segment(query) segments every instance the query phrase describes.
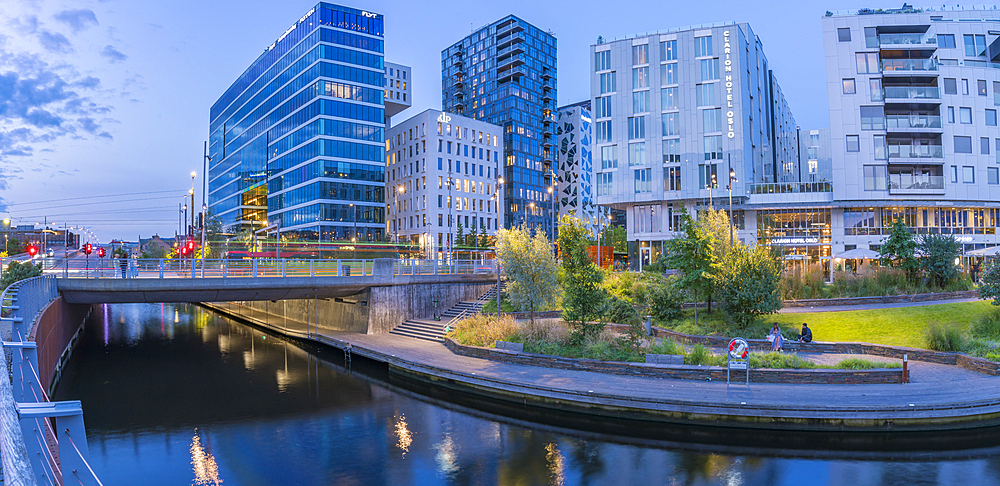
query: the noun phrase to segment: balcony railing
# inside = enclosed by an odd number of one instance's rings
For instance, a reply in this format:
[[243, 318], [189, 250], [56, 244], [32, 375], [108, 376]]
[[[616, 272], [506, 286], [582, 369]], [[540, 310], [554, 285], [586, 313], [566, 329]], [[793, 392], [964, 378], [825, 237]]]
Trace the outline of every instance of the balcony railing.
[[945, 182], [944, 176], [935, 176], [916, 174], [904, 174], [906, 173], [894, 174], [890, 173], [888, 182], [890, 190], [943, 190]]
[[882, 64], [882, 72], [905, 71], [938, 71], [938, 64], [936, 59], [883, 59]]
[[884, 88], [885, 99], [910, 99], [914, 100], [919, 99], [940, 100], [940, 90], [936, 87], [919, 87], [897, 86], [888, 86]]
[[891, 45], [918, 45], [937, 46], [937, 41], [936, 35], [931, 35], [916, 33], [904, 33], [902, 34], [880, 34], [878, 37], [880, 46]]
[[942, 128], [942, 117], [934, 115], [886, 115], [887, 129], [907, 129]]
[[796, 182], [792, 183], [767, 183], [749, 184], [750, 194], [773, 194], [796, 193], [824, 193], [833, 191], [833, 184], [830, 182]]
[[889, 145], [888, 150], [889, 159], [896, 158], [943, 158], [943, 147], [940, 145]]

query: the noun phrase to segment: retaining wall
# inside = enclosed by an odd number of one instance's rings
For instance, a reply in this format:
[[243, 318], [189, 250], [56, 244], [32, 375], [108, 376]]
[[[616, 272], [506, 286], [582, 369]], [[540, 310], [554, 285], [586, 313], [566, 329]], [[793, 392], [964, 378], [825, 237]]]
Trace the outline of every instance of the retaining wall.
[[71, 354], [76, 341], [83, 328], [84, 322], [93, 307], [88, 304], [69, 304], [60, 296], [46, 306], [39, 315], [37, 322], [29, 334], [28, 340], [37, 342], [37, 350], [40, 379], [43, 389], [50, 393], [58, 381], [63, 366]]

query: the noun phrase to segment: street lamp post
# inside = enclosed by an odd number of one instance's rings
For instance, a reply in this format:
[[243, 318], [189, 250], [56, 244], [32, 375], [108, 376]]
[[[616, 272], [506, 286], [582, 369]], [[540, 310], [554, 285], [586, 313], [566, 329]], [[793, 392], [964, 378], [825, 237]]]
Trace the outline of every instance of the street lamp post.
[[714, 208], [713, 193], [713, 188], [715, 187], [717, 179], [716, 174], [712, 173], [709, 183], [710, 199], [710, 208]]
[[734, 243], [734, 226], [733, 221], [732, 198], [732, 183], [738, 182], [736, 178], [735, 171], [730, 167], [729, 178], [729, 184], [727, 184], [727, 190], [729, 194], [729, 211], [730, 233], [730, 246], [732, 247]]
[[[195, 226], [195, 213], [196, 215], [195, 206], [195, 190], [196, 172], [192, 171], [191, 174], [192, 182], [192, 186], [189, 192], [191, 199], [191, 227], [193, 232]], [[193, 238], [194, 234], [192, 232], [191, 237]]]
[[356, 259], [356, 252], [357, 230], [357, 207], [352, 203], [348, 205], [353, 208], [353, 213], [352, 217], [353, 221], [353, 227], [352, 240], [354, 251], [354, 259]]
[[448, 177], [445, 184], [448, 186], [449, 194], [448, 199], [449, 203], [448, 210], [449, 208], [448, 229], [449, 234], [448, 239], [448, 262], [452, 261], [454, 258], [453, 252], [454, 244], [454, 234], [452, 229], [453, 219], [453, 212], [452, 210], [455, 203], [453, 196], [453, 190], [454, 181], [452, 176], [451, 168], [449, 164], [449, 170]]
[[[499, 242], [499, 238], [495, 239], [494, 257], [497, 279], [496, 296], [497, 316], [499, 322], [501, 304], [501, 268], [498, 250]], [[495, 191], [495, 208], [494, 206], [496, 217], [495, 233], [498, 237], [498, 232], [501, 219], [499, 217], [499, 210], [501, 187], [504, 183], [504, 179], [499, 175], [499, 171], [497, 169], [497, 175]]]

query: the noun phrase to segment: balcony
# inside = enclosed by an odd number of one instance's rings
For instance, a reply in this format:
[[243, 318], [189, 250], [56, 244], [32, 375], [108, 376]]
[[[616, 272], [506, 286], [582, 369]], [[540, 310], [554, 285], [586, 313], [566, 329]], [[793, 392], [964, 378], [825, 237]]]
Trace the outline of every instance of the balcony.
[[908, 100], [918, 102], [940, 103], [940, 89], [936, 87], [889, 86], [884, 87], [884, 98], [887, 100]]
[[917, 195], [922, 194], [932, 194], [936, 195], [943, 194], [945, 190], [945, 180], [944, 176], [904, 173], [891, 174], [890, 172], [888, 182], [890, 195], [897, 194]]
[[890, 144], [888, 147], [888, 159], [942, 159], [940, 162], [943, 162], [943, 145], [922, 145], [900, 144], [894, 145]]
[[901, 34], [880, 34], [878, 37], [880, 47], [891, 46], [901, 48], [925, 48], [929, 46], [936, 48], [937, 44], [937, 37], [933, 34], [911, 33], [903, 33]]
[[542, 146], [548, 148], [546, 147], [550, 147], [554, 145], [554, 138], [550, 135], [546, 135], [542, 137]]
[[747, 185], [750, 196], [750, 204], [796, 203], [805, 202], [827, 202], [833, 200], [833, 186], [831, 182], [794, 182], [792, 183], [760, 183]]
[[524, 47], [522, 43], [515, 43], [509, 46], [502, 49], [497, 49], [497, 56], [498, 60], [503, 60], [507, 55], [515, 54], [524, 53]]
[[934, 115], [886, 115], [886, 125], [888, 131], [901, 131], [938, 130], [942, 129], [942, 117]]
[[936, 59], [883, 59], [881, 63], [883, 74], [895, 74], [910, 73], [916, 71], [938, 71], [938, 63]]
[[499, 60], [497, 63], [498, 70], [505, 68], [507, 66], [512, 66], [521, 65], [526, 63], [526, 56], [523, 54], [518, 54], [516, 55], [510, 56], [503, 60]]
[[460, 69], [464, 66], [464, 62], [462, 58], [458, 57], [453, 61], [454, 65]]
[[514, 19], [510, 19], [505, 23], [497, 27], [496, 34], [498, 38], [509, 33], [514, 33], [523, 31], [524, 27]]
[[550, 93], [546, 91], [542, 94], [541, 98], [543, 102], [544, 103], [548, 103], [553, 100], [553, 99]]
[[515, 43], [526, 42], [526, 36], [522, 33], [518, 32], [506, 37], [503, 39], [498, 39], [497, 44], [497, 48], [500, 49], [510, 46]]
[[542, 76], [543, 81], [547, 82], [549, 80], [553, 77], [551, 73], [549, 68], [543, 68], [541, 76]]
[[510, 81], [514, 78], [519, 76], [523, 76], [527, 74], [527, 69], [523, 66], [514, 66], [513, 68], [506, 70], [502, 72], [498, 72], [497, 82], [502, 83]]

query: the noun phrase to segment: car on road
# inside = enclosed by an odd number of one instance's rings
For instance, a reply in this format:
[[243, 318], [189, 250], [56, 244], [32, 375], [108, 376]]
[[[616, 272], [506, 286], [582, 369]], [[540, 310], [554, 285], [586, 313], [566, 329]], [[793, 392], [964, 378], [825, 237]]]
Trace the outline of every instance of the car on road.
[[53, 257], [54, 255], [54, 249], [52, 248], [48, 248], [46, 252], [46, 256], [49, 257]]

